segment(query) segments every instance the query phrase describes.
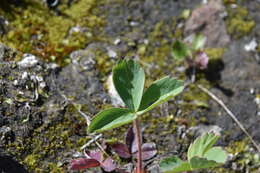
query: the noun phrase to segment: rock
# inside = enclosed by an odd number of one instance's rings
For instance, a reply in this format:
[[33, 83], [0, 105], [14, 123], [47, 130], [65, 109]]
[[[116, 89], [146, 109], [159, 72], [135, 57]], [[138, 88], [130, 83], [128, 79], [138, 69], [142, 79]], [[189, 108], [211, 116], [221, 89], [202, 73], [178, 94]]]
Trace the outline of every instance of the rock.
[[7, 31], [8, 22], [4, 17], [0, 16], [0, 36], [4, 35]]
[[12, 58], [15, 57], [15, 53], [16, 55], [15, 51], [8, 47], [0, 43], [0, 62], [3, 63], [4, 63], [3, 60], [6, 59]]
[[200, 136], [206, 133], [212, 132], [218, 135], [220, 135], [222, 130], [219, 126], [213, 125], [197, 125], [199, 126], [192, 127], [188, 129], [188, 133], [191, 133], [195, 136]]
[[230, 38], [228, 34], [227, 33], [224, 20], [222, 16], [221, 15], [226, 12], [225, 11], [225, 7], [223, 5], [221, 0], [212, 0], [207, 3], [202, 5], [198, 8], [193, 11], [190, 18], [186, 21], [185, 26], [184, 32], [186, 36], [200, 32], [207, 37], [207, 39], [206, 46], [211, 47], [223, 47], [229, 43], [230, 42]]
[[[103, 87], [98, 78], [98, 72], [95, 67], [95, 57], [89, 49], [76, 51], [71, 54], [72, 63], [64, 68], [61, 68], [55, 64], [51, 64], [43, 62], [33, 55], [29, 54], [24, 54], [22, 60], [18, 62], [12, 61], [9, 59], [20, 59], [13, 57], [18, 53], [0, 43], [0, 105], [0, 148], [11, 151], [19, 159], [30, 165], [30, 170], [34, 171], [38, 164], [45, 163], [40, 169], [48, 170], [48, 163], [61, 162], [63, 164], [73, 156], [65, 153], [74, 153], [71, 149], [71, 142], [75, 143], [84, 136], [86, 135], [86, 130], [87, 124], [84, 119], [80, 119], [80, 114], [78, 109], [87, 114], [95, 114], [98, 110], [96, 106], [110, 101], [109, 97], [105, 93]], [[0, 169], [6, 170], [9, 166], [1, 167], [2, 159], [0, 155]], [[10, 147], [6, 144], [9, 144], [15, 147]], [[20, 145], [25, 146], [20, 149]]]
[[49, 79], [54, 81], [56, 86], [52, 86], [55, 88], [57, 87], [60, 91], [63, 94], [67, 97], [72, 99], [76, 103], [81, 104], [88, 105], [89, 111], [92, 113], [96, 113], [97, 110], [94, 108], [95, 103], [104, 103], [109, 100], [107, 96], [104, 92], [103, 86], [102, 86], [97, 77], [98, 73], [95, 68], [95, 57], [91, 50], [88, 49], [84, 50], [76, 51], [71, 54], [72, 63], [61, 70], [58, 75], [53, 77], [55, 78]]
[[256, 51], [258, 45], [255, 38], [253, 39], [249, 42], [249, 43], [244, 46], [244, 49], [248, 52], [252, 51], [252, 52]]
[[115, 88], [113, 83], [112, 74], [110, 75], [109, 76], [106, 82], [106, 87], [107, 85], [109, 95], [111, 99], [111, 103], [116, 107], [124, 107], [125, 105], [124, 103], [118, 94]]
[[3, 173], [28, 173], [28, 171], [22, 166], [24, 165], [22, 165], [11, 156], [9, 154], [5, 153], [4, 152], [0, 150], [0, 172]]

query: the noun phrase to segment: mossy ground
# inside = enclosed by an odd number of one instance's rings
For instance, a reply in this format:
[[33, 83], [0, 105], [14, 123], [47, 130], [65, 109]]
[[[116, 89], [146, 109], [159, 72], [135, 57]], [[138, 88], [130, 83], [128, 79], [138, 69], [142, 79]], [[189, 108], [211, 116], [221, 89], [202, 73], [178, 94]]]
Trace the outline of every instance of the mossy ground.
[[235, 8], [232, 8], [228, 3], [227, 8], [228, 15], [226, 21], [227, 30], [230, 35], [236, 39], [240, 38], [247, 35], [252, 31], [255, 26], [256, 25], [254, 20], [249, 16], [249, 14], [248, 10], [244, 7], [239, 5]]
[[[47, 61], [54, 61], [63, 65], [66, 61], [70, 52], [83, 48], [89, 43], [98, 40], [102, 38], [102, 27], [105, 23], [104, 18], [98, 8], [104, 4], [104, 1], [86, 0], [77, 1], [70, 7], [62, 4], [59, 8], [62, 14], [60, 15], [55, 14], [55, 12], [50, 10], [41, 3], [41, 1], [24, 0], [19, 8], [15, 8], [11, 5], [5, 4], [0, 10], [3, 16], [7, 18], [10, 23], [9, 25], [10, 31], [0, 39], [5, 44], [22, 52], [35, 54], [43, 58]], [[83, 31], [68, 32], [73, 28], [71, 27], [77, 27]], [[2, 9], [6, 9], [8, 7], [8, 11], [1, 10]]]
[[[25, 0], [22, 6], [18, 8], [4, 4], [2, 8], [10, 10], [2, 10], [0, 14], [5, 16], [9, 21], [10, 32], [0, 39], [3, 43], [20, 51], [32, 53], [41, 57], [47, 61], [55, 61], [62, 65], [68, 63], [68, 56], [70, 52], [86, 47], [89, 43], [97, 41], [107, 41], [110, 36], [105, 36], [102, 30], [106, 23], [105, 15], [99, 8], [107, 3], [102, 0], [81, 0], [77, 1], [69, 8], [63, 3], [59, 8], [63, 15], [58, 16], [52, 11], [43, 6], [40, 2]], [[72, 150], [76, 150], [89, 140], [86, 136], [85, 128], [86, 124], [74, 108], [70, 107], [61, 119], [52, 120], [53, 122], [34, 130], [32, 137], [22, 142], [18, 141], [8, 146], [9, 150], [20, 159], [18, 160], [23, 163], [33, 172], [66, 172], [66, 165], [59, 165], [58, 161], [62, 159], [59, 152]], [[187, 78], [185, 71], [180, 71], [176, 70], [177, 67], [184, 66], [182, 62], [177, 62], [171, 57], [172, 41], [177, 38], [182, 39], [183, 34], [181, 29], [177, 27], [177, 17], [172, 19], [171, 24], [161, 21], [156, 23], [152, 29], [147, 35], [148, 43], [136, 44], [130, 39], [125, 38], [130, 48], [122, 56], [130, 57], [137, 55], [142, 65], [146, 71], [147, 81], [147, 86], [154, 80], [166, 75], [170, 75], [176, 77], [186, 80]], [[198, 119], [190, 115], [195, 111], [200, 112], [208, 108], [209, 97], [198, 89], [195, 85], [191, 85], [182, 95], [182, 102], [178, 104], [174, 104], [174, 100], [170, 102], [169, 115], [161, 116], [161, 110], [159, 107], [151, 113], [145, 114], [142, 119], [145, 127], [144, 133], [146, 140], [157, 142], [159, 153], [163, 155], [166, 147], [164, 143], [167, 139], [158, 138], [158, 136], [175, 134], [178, 126], [184, 125], [189, 127], [194, 126], [200, 123], [207, 123], [207, 120], [202, 116]], [[226, 21], [228, 32], [235, 38], [239, 38], [250, 33], [255, 25], [254, 21], [249, 17], [246, 8], [240, 6], [234, 9], [228, 8], [228, 17]], [[255, 161], [258, 163], [256, 156], [252, 155], [248, 148], [248, 141], [239, 141], [230, 143], [226, 148], [231, 154], [241, 153], [245, 153], [239, 161], [240, 165], [245, 165]], [[101, 81], [109, 74], [115, 61], [110, 59], [104, 51], [96, 51], [97, 68], [100, 72]], [[220, 60], [224, 53], [225, 49], [221, 48], [208, 48], [206, 51], [212, 61]], [[104, 134], [107, 139], [117, 140], [122, 140], [127, 127], [126, 125], [118, 130]], [[205, 72], [202, 71], [197, 74], [197, 83], [202, 84], [206, 87], [210, 87], [215, 84], [205, 78]], [[76, 26], [84, 28], [84, 32], [79, 32], [69, 33], [69, 29]], [[182, 116], [178, 117], [173, 113], [178, 109], [182, 111]], [[219, 172], [225, 172], [226, 168], [215, 169]], [[97, 105], [97, 107], [106, 107], [112, 105]], [[183, 149], [183, 151], [188, 145], [186, 140]], [[180, 138], [178, 143], [183, 143]], [[43, 163], [46, 157], [48, 161]]]

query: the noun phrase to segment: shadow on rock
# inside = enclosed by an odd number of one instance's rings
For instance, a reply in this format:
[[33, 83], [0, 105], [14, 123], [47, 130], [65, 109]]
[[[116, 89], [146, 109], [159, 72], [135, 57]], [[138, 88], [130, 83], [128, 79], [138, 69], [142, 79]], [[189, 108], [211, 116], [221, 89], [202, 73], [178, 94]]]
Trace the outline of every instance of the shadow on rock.
[[8, 156], [0, 155], [0, 172], [3, 173], [28, 173], [28, 171], [22, 166], [24, 165], [22, 165], [16, 161], [10, 156]]

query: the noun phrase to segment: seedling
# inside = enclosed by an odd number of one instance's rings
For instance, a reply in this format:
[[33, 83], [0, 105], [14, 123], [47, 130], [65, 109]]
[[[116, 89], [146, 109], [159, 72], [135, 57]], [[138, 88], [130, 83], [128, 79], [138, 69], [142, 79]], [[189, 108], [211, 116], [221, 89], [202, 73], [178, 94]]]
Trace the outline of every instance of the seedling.
[[136, 139], [137, 147], [137, 159], [136, 172], [140, 173], [144, 172], [142, 164], [142, 156], [141, 152], [142, 148], [141, 139], [142, 139], [138, 120], [137, 118], [143, 114], [149, 111], [158, 105], [168, 100], [182, 91], [184, 87], [183, 82], [169, 77], [165, 77], [152, 83], [150, 87], [143, 93], [145, 80], [145, 75], [144, 71], [140, 66], [140, 65], [133, 60], [121, 60], [113, 69], [113, 82], [116, 89], [119, 95], [125, 104], [127, 108], [112, 108], [102, 111], [95, 116], [92, 121], [88, 128], [88, 133], [97, 132], [101, 132], [115, 128], [131, 122], [133, 122], [133, 126], [135, 130]]
[[183, 161], [177, 157], [175, 156], [170, 157], [163, 160], [160, 164], [160, 168], [162, 172], [167, 173], [176, 173], [195, 170], [215, 167], [225, 163], [227, 159], [227, 155], [225, 151], [219, 147], [213, 147], [213, 146], [216, 142], [218, 140], [219, 136], [216, 135], [211, 133], [207, 133], [202, 136], [196, 139], [190, 146], [188, 150], [188, 154], [187, 155], [188, 159], [187, 161]]
[[[137, 162], [135, 170], [136, 173], [145, 173], [142, 161], [154, 157], [157, 152], [156, 147], [154, 143], [147, 143], [142, 145], [142, 136], [139, 125], [138, 118], [143, 114], [149, 111], [155, 107], [182, 92], [184, 88], [183, 82], [172, 78], [168, 76], [154, 82], [144, 91], [145, 75], [144, 71], [136, 61], [132, 60], [121, 60], [113, 69], [113, 83], [119, 95], [125, 104], [127, 108], [109, 108], [98, 113], [92, 120], [88, 128], [88, 132], [91, 133], [101, 132], [119, 127], [125, 124], [133, 122], [133, 128], [130, 128], [127, 133], [125, 143], [120, 143], [108, 144], [109, 149], [110, 148], [122, 158], [137, 158]], [[211, 133], [196, 140], [190, 147], [188, 153], [188, 161], [184, 162], [176, 157], [168, 158], [161, 163], [161, 168], [163, 172], [176, 172], [176, 170], [191, 170], [216, 166], [226, 161], [226, 155], [220, 148], [212, 146], [216, 141], [219, 138]], [[71, 161], [71, 168], [80, 169], [95, 167], [100, 166], [107, 172], [119, 170], [114, 164], [112, 159], [108, 156], [105, 160], [100, 156], [102, 151], [99, 151], [98, 157], [94, 154], [85, 153], [85, 158], [81, 158]]]
[[173, 43], [172, 56], [177, 60], [186, 60], [188, 64], [188, 65], [192, 70], [192, 82], [196, 81], [195, 80], [195, 73], [196, 69], [198, 69], [203, 70], [207, 68], [209, 59], [207, 55], [203, 50], [203, 48], [206, 42], [206, 37], [200, 34], [196, 35], [195, 35], [192, 40], [191, 43], [185, 43], [178, 40], [177, 40]]

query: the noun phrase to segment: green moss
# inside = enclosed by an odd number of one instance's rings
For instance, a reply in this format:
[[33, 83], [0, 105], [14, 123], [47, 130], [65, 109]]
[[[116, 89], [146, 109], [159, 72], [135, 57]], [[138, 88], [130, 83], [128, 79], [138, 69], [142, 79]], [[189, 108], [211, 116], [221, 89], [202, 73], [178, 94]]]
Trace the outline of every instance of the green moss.
[[36, 168], [38, 164], [39, 155], [35, 154], [30, 154], [32, 155], [28, 155], [24, 160], [25, 163], [27, 163], [27, 166], [30, 168]]
[[248, 169], [249, 171], [250, 172], [257, 173], [259, 170], [257, 166], [256, 167], [252, 165], [259, 165], [260, 163], [259, 154], [254, 152], [250, 147], [250, 143], [252, 143], [247, 139], [242, 139], [244, 140], [230, 142], [228, 146], [226, 147], [226, 151], [231, 154], [233, 154], [235, 165], [236, 163], [239, 168]]
[[[72, 6], [69, 8], [64, 5], [60, 7], [63, 14], [59, 16], [56, 15], [45, 7], [39, 1], [25, 0], [22, 8], [16, 8], [12, 9], [12, 15], [10, 16], [6, 13], [3, 14], [10, 20], [10, 31], [0, 40], [9, 46], [23, 52], [29, 52], [44, 58], [50, 61], [54, 60], [62, 65], [64, 64], [64, 61], [71, 51], [83, 48], [92, 41], [102, 39], [102, 27], [105, 23], [104, 19], [98, 9], [105, 2], [102, 0], [98, 1], [94, 0], [82, 0], [74, 2]], [[85, 32], [77, 32], [69, 33], [70, 29], [75, 26], [84, 28]]]
[[210, 60], [217, 60], [222, 59], [223, 55], [224, 55], [225, 49], [223, 48], [207, 48], [204, 50], [208, 56]]
[[243, 7], [239, 6], [236, 7], [238, 8], [234, 8], [228, 7], [228, 16], [226, 22], [227, 30], [229, 34], [233, 37], [237, 39], [249, 34], [255, 26], [255, 22], [249, 15], [249, 13], [247, 9]]
[[[32, 132], [32, 136], [29, 138], [16, 139], [16, 141], [6, 146], [7, 151], [12, 153], [27, 167], [29, 171], [34, 172], [64, 172], [67, 168], [60, 165], [63, 159], [63, 155], [62, 151], [67, 151], [74, 150], [79, 148], [91, 138], [84, 137], [87, 136], [86, 131], [86, 124], [85, 120], [81, 117], [71, 105], [70, 108], [68, 108], [63, 117], [56, 117], [61, 115], [59, 114], [53, 114], [45, 124], [36, 129]], [[75, 134], [82, 134], [79, 136]]]

